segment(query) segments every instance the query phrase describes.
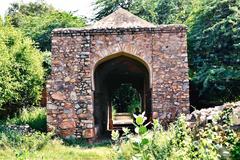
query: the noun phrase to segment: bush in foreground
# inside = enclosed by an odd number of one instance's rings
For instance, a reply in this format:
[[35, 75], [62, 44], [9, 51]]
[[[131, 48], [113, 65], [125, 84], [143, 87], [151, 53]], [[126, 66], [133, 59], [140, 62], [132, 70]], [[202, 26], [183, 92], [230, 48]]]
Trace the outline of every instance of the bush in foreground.
[[235, 132], [231, 130], [230, 125], [229, 114], [231, 113], [231, 109], [227, 109], [222, 112], [219, 116], [220, 118], [211, 123], [207, 123], [206, 125], [202, 126], [197, 123], [195, 125], [193, 128], [189, 128], [184, 116], [180, 116], [175, 123], [170, 125], [169, 129], [166, 131], [160, 126], [158, 121], [154, 120], [152, 130], [147, 130], [147, 124], [145, 122], [146, 119], [143, 114], [139, 115], [135, 115], [136, 120], [135, 129], [136, 134], [130, 134], [128, 128], [123, 128], [123, 135], [120, 137], [119, 131], [112, 131], [112, 138], [115, 142], [114, 147], [118, 154], [118, 159], [125, 160], [129, 159], [138, 160], [160, 160], [158, 159], [167, 160], [180, 160], [178, 159], [187, 160], [200, 160], [198, 159], [207, 160], [230, 159], [237, 160], [239, 157], [239, 143], [240, 141]]

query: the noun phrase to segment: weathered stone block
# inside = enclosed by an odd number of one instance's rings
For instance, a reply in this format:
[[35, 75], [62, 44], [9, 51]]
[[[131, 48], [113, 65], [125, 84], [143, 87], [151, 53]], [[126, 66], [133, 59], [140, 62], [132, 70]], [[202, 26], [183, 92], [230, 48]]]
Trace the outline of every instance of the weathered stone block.
[[59, 127], [62, 129], [71, 129], [76, 128], [76, 124], [75, 121], [71, 121], [67, 120], [68, 121], [64, 121], [60, 123]]
[[94, 138], [95, 137], [95, 133], [93, 128], [89, 129], [85, 129], [83, 132], [83, 137], [86, 138]]
[[57, 93], [54, 93], [50, 96], [55, 100], [57, 100], [62, 101], [66, 99], [66, 97], [63, 93], [59, 92], [55, 92]]
[[47, 104], [47, 109], [50, 110], [55, 110], [59, 107], [57, 105], [51, 104]]

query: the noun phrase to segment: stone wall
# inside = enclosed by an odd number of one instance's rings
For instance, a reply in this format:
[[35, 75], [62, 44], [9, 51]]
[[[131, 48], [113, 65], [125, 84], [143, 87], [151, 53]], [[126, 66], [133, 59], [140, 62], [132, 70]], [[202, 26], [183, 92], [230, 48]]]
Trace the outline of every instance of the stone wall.
[[[79, 138], [81, 137], [83, 133], [82, 131], [88, 131], [87, 128], [92, 128], [93, 121], [92, 110], [91, 86], [90, 67], [90, 60], [89, 56], [90, 52], [90, 44], [89, 34], [85, 34], [76, 36], [71, 36], [66, 34], [65, 36], [52, 36], [52, 71], [50, 81], [49, 79], [47, 87], [48, 91], [48, 102], [47, 106], [48, 112], [48, 118], [47, 116], [49, 130], [55, 129], [56, 133], [64, 137], [69, 136], [75, 136]], [[86, 122], [90, 122], [91, 126], [90, 127]]]
[[189, 113], [189, 92], [188, 69], [187, 49], [186, 38], [186, 32], [175, 32], [163, 33], [159, 32], [154, 35], [153, 41], [153, 55], [152, 53], [153, 60], [152, 64], [153, 72], [152, 96], [153, 104], [153, 111], [158, 112], [158, 116], [161, 121], [168, 123], [174, 120], [176, 116], [180, 113]]
[[152, 102], [153, 118], [159, 118], [162, 122], [167, 123], [174, 120], [179, 113], [189, 113], [189, 107], [188, 70], [186, 36], [186, 30], [183, 26], [175, 25], [163, 26], [165, 25], [154, 28], [104, 29], [58, 29], [53, 31], [52, 40], [52, 73], [47, 85], [48, 95], [48, 102], [47, 106], [48, 112], [48, 126], [49, 130], [55, 129], [57, 134], [64, 137], [72, 136], [78, 138], [82, 137], [91, 138], [95, 137], [94, 130], [94, 120], [93, 113], [94, 107], [93, 103], [94, 79], [94, 71], [97, 66], [103, 62], [120, 55], [125, 55], [131, 57], [137, 61], [142, 62], [148, 70], [150, 75], [150, 87], [152, 90]]

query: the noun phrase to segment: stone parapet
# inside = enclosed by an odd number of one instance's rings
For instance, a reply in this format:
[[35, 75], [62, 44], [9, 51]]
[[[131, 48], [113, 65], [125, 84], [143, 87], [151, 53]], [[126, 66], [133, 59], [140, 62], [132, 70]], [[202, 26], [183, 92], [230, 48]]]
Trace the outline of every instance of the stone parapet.
[[114, 28], [96, 29], [89, 29], [85, 28], [81, 29], [77, 28], [64, 28], [54, 29], [52, 32], [52, 36], [81, 36], [86, 35], [105, 34], [124, 34], [143, 33], [172, 33], [185, 32], [187, 31], [187, 27], [183, 25], [158, 25], [160, 26], [149, 28], [139, 28], [141, 27], [135, 28]]

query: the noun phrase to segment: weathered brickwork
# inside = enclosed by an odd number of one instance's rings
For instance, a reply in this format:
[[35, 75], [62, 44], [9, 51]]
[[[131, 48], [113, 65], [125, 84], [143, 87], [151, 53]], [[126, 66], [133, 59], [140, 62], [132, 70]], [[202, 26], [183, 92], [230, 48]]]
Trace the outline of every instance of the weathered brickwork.
[[[57, 29], [52, 32], [52, 72], [47, 85], [47, 91], [48, 95], [47, 106], [48, 113], [47, 120], [49, 130], [54, 130], [59, 135], [63, 137], [83, 138], [96, 138], [99, 126], [95, 123], [100, 114], [95, 111], [105, 112], [105, 117], [108, 110], [99, 104], [96, 104], [95, 94], [100, 94], [95, 92], [95, 81], [94, 72], [100, 65], [116, 57], [125, 56], [143, 65], [148, 73], [148, 78], [141, 88], [145, 88], [142, 95], [144, 102], [144, 106], [148, 113], [148, 119], [157, 118], [164, 124], [167, 124], [175, 119], [181, 113], [189, 113], [189, 91], [186, 35], [186, 27], [179, 25], [165, 25], [157, 26], [137, 17], [125, 10], [120, 8], [110, 15], [97, 22], [92, 26], [82, 29]], [[107, 130], [106, 127], [101, 129]], [[98, 110], [94, 107], [98, 106]]]
[[47, 106], [48, 112], [48, 124], [49, 130], [55, 129], [57, 134], [65, 137], [71, 135], [79, 137], [83, 136], [82, 135], [82, 131], [88, 128], [93, 128], [92, 102], [90, 64], [90, 38], [89, 34], [84, 34], [84, 36], [62, 36], [64, 37], [57, 36], [52, 38], [52, 71], [51, 78], [48, 82], [47, 88], [48, 90], [48, 102]]
[[169, 25], [167, 26], [160, 26], [152, 28], [129, 28], [107, 29], [58, 29], [53, 31], [52, 40], [52, 73], [47, 85], [48, 95], [48, 102], [47, 106], [48, 112], [48, 126], [49, 130], [54, 129], [59, 136], [67, 137], [71, 136], [76, 137], [94, 138], [95, 134], [94, 118], [93, 114], [94, 110], [93, 98], [94, 86], [94, 71], [97, 65], [113, 56], [126, 55], [142, 62], [147, 68], [149, 72], [150, 86], [152, 90], [152, 112], [153, 118], [159, 118], [164, 124], [174, 120], [179, 113], [189, 113], [189, 93], [187, 52], [186, 35], [186, 31], [185, 27], [178, 25]]
[[152, 97], [153, 112], [158, 112], [158, 116], [160, 120], [164, 122], [168, 122], [174, 120], [176, 116], [180, 113], [187, 113], [189, 110], [189, 93], [188, 70], [188, 66], [186, 36], [186, 32], [172, 32], [168, 33], [156, 33], [153, 39], [153, 60], [152, 64], [153, 72]]

